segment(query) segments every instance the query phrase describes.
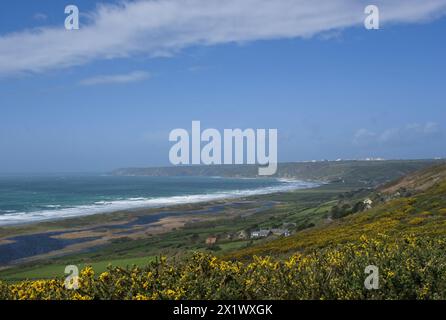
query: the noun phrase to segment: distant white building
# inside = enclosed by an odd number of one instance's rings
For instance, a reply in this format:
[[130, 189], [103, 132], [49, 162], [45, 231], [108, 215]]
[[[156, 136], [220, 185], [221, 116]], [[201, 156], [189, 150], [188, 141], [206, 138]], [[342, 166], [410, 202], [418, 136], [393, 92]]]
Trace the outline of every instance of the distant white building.
[[271, 231], [269, 230], [259, 230], [257, 231], [252, 231], [251, 234], [251, 238], [263, 238], [268, 237], [271, 233]]
[[371, 199], [367, 198], [363, 201], [363, 203], [365, 206], [365, 210], [368, 210], [372, 208], [373, 201]]
[[265, 238], [271, 235], [281, 236], [285, 236], [286, 237], [290, 235], [290, 232], [286, 229], [263, 229], [265, 230], [261, 230], [253, 231], [251, 233], [251, 238]]

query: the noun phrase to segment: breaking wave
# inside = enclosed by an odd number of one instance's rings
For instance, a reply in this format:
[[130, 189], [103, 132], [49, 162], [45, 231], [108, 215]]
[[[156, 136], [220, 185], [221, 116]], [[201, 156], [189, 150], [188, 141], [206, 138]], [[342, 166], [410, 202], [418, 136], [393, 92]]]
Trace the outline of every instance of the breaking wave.
[[141, 197], [135, 198], [119, 199], [111, 201], [98, 201], [92, 204], [62, 208], [58, 205], [48, 205], [48, 210], [43, 210], [31, 212], [6, 212], [0, 215], [0, 226], [54, 220], [70, 218], [127, 210], [146, 208], [158, 208], [186, 204], [200, 203], [218, 200], [241, 198], [250, 196], [292, 191], [299, 189], [312, 188], [317, 187], [320, 183], [286, 179], [278, 179], [281, 183], [280, 185], [251, 189], [223, 191], [219, 192], [189, 195], [180, 195], [174, 196], [145, 198]]

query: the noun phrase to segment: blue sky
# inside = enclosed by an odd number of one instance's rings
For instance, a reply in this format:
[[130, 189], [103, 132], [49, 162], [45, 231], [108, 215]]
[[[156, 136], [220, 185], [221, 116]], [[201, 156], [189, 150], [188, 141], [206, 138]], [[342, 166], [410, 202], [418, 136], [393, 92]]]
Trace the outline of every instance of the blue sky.
[[247, 0], [237, 8], [220, 8], [217, 0], [208, 1], [208, 7], [200, 7], [200, 0], [190, 0], [187, 8], [177, 0], [159, 1], [170, 5], [163, 7], [153, 7], [145, 0], [115, 7], [111, 2], [98, 9], [95, 1], [72, 1], [81, 11], [81, 30], [64, 31], [64, 3], [60, 1], [32, 1], [19, 0], [0, 3], [0, 172], [103, 171], [129, 166], [168, 165], [169, 133], [174, 128], [190, 128], [192, 120], [200, 120], [203, 128], [277, 128], [279, 132], [279, 161], [373, 157], [396, 158], [429, 158], [446, 156], [445, 128], [446, 20], [444, 16], [446, 1], [388, 1], [381, 10], [381, 30], [366, 30], [360, 23], [365, 16], [361, 10], [367, 2], [336, 1], [343, 10], [327, 5], [327, 1], [279, 1]]

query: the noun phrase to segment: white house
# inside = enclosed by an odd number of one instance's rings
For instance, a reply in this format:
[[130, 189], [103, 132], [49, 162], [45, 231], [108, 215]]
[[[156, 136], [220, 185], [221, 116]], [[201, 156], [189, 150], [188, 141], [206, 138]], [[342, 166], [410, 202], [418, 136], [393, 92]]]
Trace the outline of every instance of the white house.
[[271, 233], [271, 231], [269, 230], [257, 230], [259, 231], [255, 231], [251, 232], [251, 238], [263, 238], [268, 237]]

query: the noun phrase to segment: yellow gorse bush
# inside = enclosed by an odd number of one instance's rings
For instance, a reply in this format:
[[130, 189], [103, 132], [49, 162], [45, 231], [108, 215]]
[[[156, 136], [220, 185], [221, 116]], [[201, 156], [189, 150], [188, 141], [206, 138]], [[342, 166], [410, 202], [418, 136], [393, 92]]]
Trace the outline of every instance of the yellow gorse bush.
[[[64, 279], [26, 281], [14, 284], [0, 283], [0, 299], [61, 299], [65, 300], [118, 299], [148, 300], [155, 299], [446, 299], [446, 242], [444, 238], [421, 239], [408, 234], [395, 242], [383, 234], [373, 238], [362, 236], [358, 241], [330, 247], [306, 253], [296, 253], [285, 260], [269, 257], [255, 257], [249, 262], [227, 261], [202, 253], [195, 253], [190, 257], [175, 263], [164, 258], [141, 268], [136, 266], [125, 269], [110, 266], [106, 272], [95, 276], [93, 268], [87, 267], [80, 273], [78, 290], [67, 290], [64, 286]], [[367, 265], [376, 265], [379, 269], [380, 288], [376, 290], [367, 290], [364, 286], [365, 275], [364, 270]]]

